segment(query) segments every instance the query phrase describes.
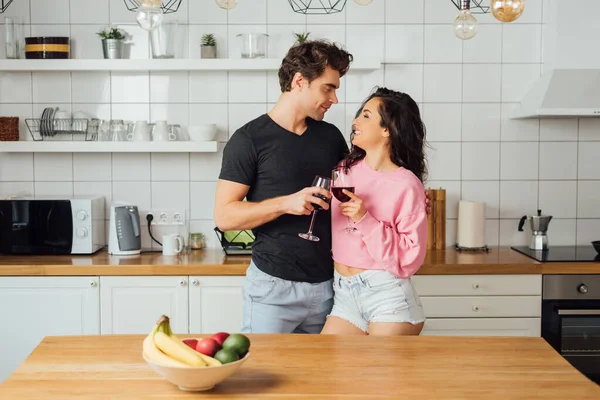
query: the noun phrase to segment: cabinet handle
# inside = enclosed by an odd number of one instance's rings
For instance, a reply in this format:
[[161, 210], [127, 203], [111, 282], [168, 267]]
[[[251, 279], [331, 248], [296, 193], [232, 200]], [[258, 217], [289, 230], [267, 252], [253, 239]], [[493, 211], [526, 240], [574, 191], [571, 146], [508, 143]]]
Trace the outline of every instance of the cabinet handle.
[[196, 279], [194, 279], [191, 281], [192, 285], [197, 286], [199, 285], [199, 281]]
[[90, 281], [89, 284], [90, 287], [95, 287], [97, 286], [97, 282], [95, 281]]
[[472, 285], [473, 289], [479, 289], [480, 287], [480, 285], [476, 283]]
[[184, 279], [180, 280], [179, 284], [180, 286], [184, 286], [186, 285], [186, 281], [187, 280]]
[[479, 307], [475, 305], [472, 307], [473, 312], [474, 311], [475, 312], [479, 311]]

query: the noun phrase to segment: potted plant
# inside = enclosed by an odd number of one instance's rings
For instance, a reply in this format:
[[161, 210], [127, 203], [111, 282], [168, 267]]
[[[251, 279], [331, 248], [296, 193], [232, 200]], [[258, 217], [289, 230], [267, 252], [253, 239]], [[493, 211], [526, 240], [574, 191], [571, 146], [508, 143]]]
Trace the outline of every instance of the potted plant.
[[99, 32], [96, 34], [101, 37], [103, 49], [104, 59], [119, 59], [123, 58], [123, 52], [124, 44], [126, 37], [126, 33], [122, 29], [112, 26], [110, 26]]
[[214, 34], [208, 33], [202, 36], [201, 45], [201, 58], [217, 58], [217, 53], [216, 40]]
[[305, 42], [310, 34], [310, 32], [305, 32], [303, 33], [294, 33], [294, 35], [296, 38], [297, 42], [301, 44]]

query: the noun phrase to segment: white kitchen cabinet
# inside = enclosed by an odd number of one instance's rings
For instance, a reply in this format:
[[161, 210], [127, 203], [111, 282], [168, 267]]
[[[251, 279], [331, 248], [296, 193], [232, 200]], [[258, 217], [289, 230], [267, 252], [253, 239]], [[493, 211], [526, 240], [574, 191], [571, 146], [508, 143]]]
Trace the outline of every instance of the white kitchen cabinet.
[[100, 334], [98, 277], [0, 277], [0, 314], [4, 328], [0, 330], [0, 383], [10, 375], [24, 360], [45, 336]]
[[541, 333], [541, 305], [542, 279], [541, 275], [417, 275], [411, 279], [420, 298], [427, 318], [422, 335], [470, 336], [532, 336], [539, 337]]
[[100, 302], [101, 334], [140, 334], [149, 333], [160, 316], [164, 314], [170, 318], [173, 333], [188, 333], [188, 276], [108, 276], [100, 278]]
[[421, 336], [515, 336], [538, 337], [541, 335], [541, 318], [477, 318], [479, 319], [460, 318], [452, 319], [435, 318], [426, 320]]
[[234, 333], [241, 331], [242, 323], [243, 297], [242, 292], [243, 284], [245, 277], [241, 276], [190, 276], [190, 333], [215, 333], [221, 331]]

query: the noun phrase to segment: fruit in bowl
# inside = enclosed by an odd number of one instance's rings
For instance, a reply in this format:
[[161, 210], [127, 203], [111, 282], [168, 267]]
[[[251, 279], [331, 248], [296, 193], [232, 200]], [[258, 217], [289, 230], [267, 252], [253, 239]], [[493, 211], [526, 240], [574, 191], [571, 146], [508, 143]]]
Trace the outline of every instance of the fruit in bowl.
[[[144, 339], [143, 348], [143, 358], [153, 370], [170, 382], [176, 385], [182, 390], [195, 391], [209, 390], [235, 373], [249, 357], [249, 351], [241, 355], [235, 349], [245, 350], [238, 343], [248, 343], [248, 348], [250, 341], [244, 335], [234, 334], [242, 337], [233, 342], [237, 345], [221, 349], [219, 344], [216, 340], [207, 338], [191, 339], [180, 339], [172, 333], [168, 317], [163, 315], [159, 320], [150, 334]], [[236, 353], [229, 358], [217, 356], [221, 351]], [[214, 358], [202, 352], [213, 353]], [[202, 351], [197, 351], [198, 346]]]

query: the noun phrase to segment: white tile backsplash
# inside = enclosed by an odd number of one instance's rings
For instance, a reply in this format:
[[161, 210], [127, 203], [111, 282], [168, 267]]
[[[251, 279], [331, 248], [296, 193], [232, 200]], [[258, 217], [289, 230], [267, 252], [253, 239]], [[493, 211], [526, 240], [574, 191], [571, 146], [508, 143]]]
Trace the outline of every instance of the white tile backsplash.
[[545, 214], [551, 215], [555, 218], [575, 218], [577, 215], [577, 181], [539, 181], [539, 206]]
[[505, 142], [501, 144], [500, 175], [500, 179], [505, 180], [510, 180], [525, 179], [534, 180], [538, 179], [538, 143], [534, 142]]
[[432, 25], [424, 25], [424, 63], [461, 63], [463, 58], [463, 43], [452, 34], [452, 25], [447, 24], [441, 25]]
[[461, 112], [464, 114], [464, 107], [459, 103], [425, 103], [421, 109], [422, 116], [426, 129], [426, 139], [431, 142], [442, 141], [461, 142], [461, 136], [462, 123]]
[[540, 179], [577, 179], [577, 143], [553, 142], [541, 142], [539, 151], [540, 155]]
[[385, 36], [386, 40], [385, 47], [385, 62], [390, 63], [423, 63], [424, 51], [424, 25], [385, 25]]
[[31, 73], [27, 72], [0, 72], [0, 103], [31, 103], [33, 98], [32, 95], [32, 80]]
[[36, 182], [42, 181], [46, 182], [51, 181], [73, 181], [73, 153], [36, 153], [34, 156], [34, 168], [35, 173], [34, 178]]
[[228, 87], [229, 91], [228, 98], [239, 103], [266, 103], [267, 99], [266, 84], [266, 72], [262, 71], [233, 71], [229, 73], [229, 82]]
[[424, 85], [423, 94], [423, 101], [428, 102], [454, 102], [459, 103], [462, 101], [463, 81], [463, 65], [459, 64], [425, 64], [423, 76]]
[[112, 156], [112, 181], [151, 181], [150, 154], [144, 153], [114, 153]]
[[[600, 118], [510, 120], [512, 110], [539, 76], [544, 60], [542, 39], [553, 27], [551, 19], [542, 24], [542, 0], [528, 0], [524, 14], [512, 24], [501, 24], [490, 15], [476, 15], [480, 25], [475, 38], [460, 42], [452, 33], [452, 23], [458, 11], [448, 0], [376, 0], [366, 7], [349, 0], [342, 14], [311, 16], [294, 13], [286, 0], [243, 0], [231, 11], [222, 10], [212, 1], [184, 1], [179, 11], [165, 18], [182, 22], [182, 57], [200, 59], [200, 40], [203, 33], [215, 33], [219, 58], [241, 58], [239, 33], [252, 32], [269, 33], [267, 57], [281, 59], [295, 41], [294, 32], [310, 32], [310, 39], [326, 38], [345, 46], [357, 60], [382, 59], [381, 69], [372, 72], [351, 70], [341, 81], [337, 104], [327, 113], [326, 120], [335, 124], [347, 136], [356, 110], [374, 87], [381, 85], [409, 94], [418, 103], [427, 129], [429, 185], [446, 188], [448, 199], [447, 244], [455, 243], [458, 202], [461, 198], [486, 202], [486, 238], [488, 245], [528, 244], [530, 232], [517, 232], [518, 218], [539, 208], [553, 216], [551, 244], [585, 244], [598, 237], [600, 216], [595, 206], [600, 199]], [[212, 230], [214, 192], [221, 165], [222, 147], [235, 130], [268, 110], [280, 95], [277, 72], [184, 71], [159, 73], [59, 72], [0, 72], [0, 116], [19, 115], [21, 140], [31, 140], [24, 119], [39, 116], [45, 106], [70, 111], [82, 110], [97, 118], [153, 121], [165, 119], [181, 125], [185, 135], [189, 124], [217, 123], [219, 147], [218, 153], [166, 154], [22, 154], [0, 153], [0, 196], [22, 191], [43, 195], [105, 195], [108, 207], [112, 199], [132, 202], [144, 210], [155, 208], [184, 208], [191, 213], [192, 228], [207, 234], [208, 246], [218, 246]], [[101, 41], [96, 33], [112, 22], [132, 36], [126, 48], [126, 58], [145, 59], [149, 57], [148, 33], [135, 24], [135, 13], [128, 11], [122, 0], [46, 0], [16, 1], [2, 15], [25, 17], [25, 35], [54, 35], [71, 37], [71, 58], [102, 59]], [[50, 140], [63, 140], [71, 137], [55, 137]]]
[[501, 103], [462, 103], [462, 121], [468, 122], [462, 125], [462, 141], [500, 141], [501, 115]]
[[470, 142], [462, 142], [462, 180], [491, 180], [499, 178], [500, 158], [500, 143]]
[[416, 2], [412, 0], [385, 0], [385, 23], [390, 24], [422, 24], [424, 21], [424, 8], [422, 2]]

